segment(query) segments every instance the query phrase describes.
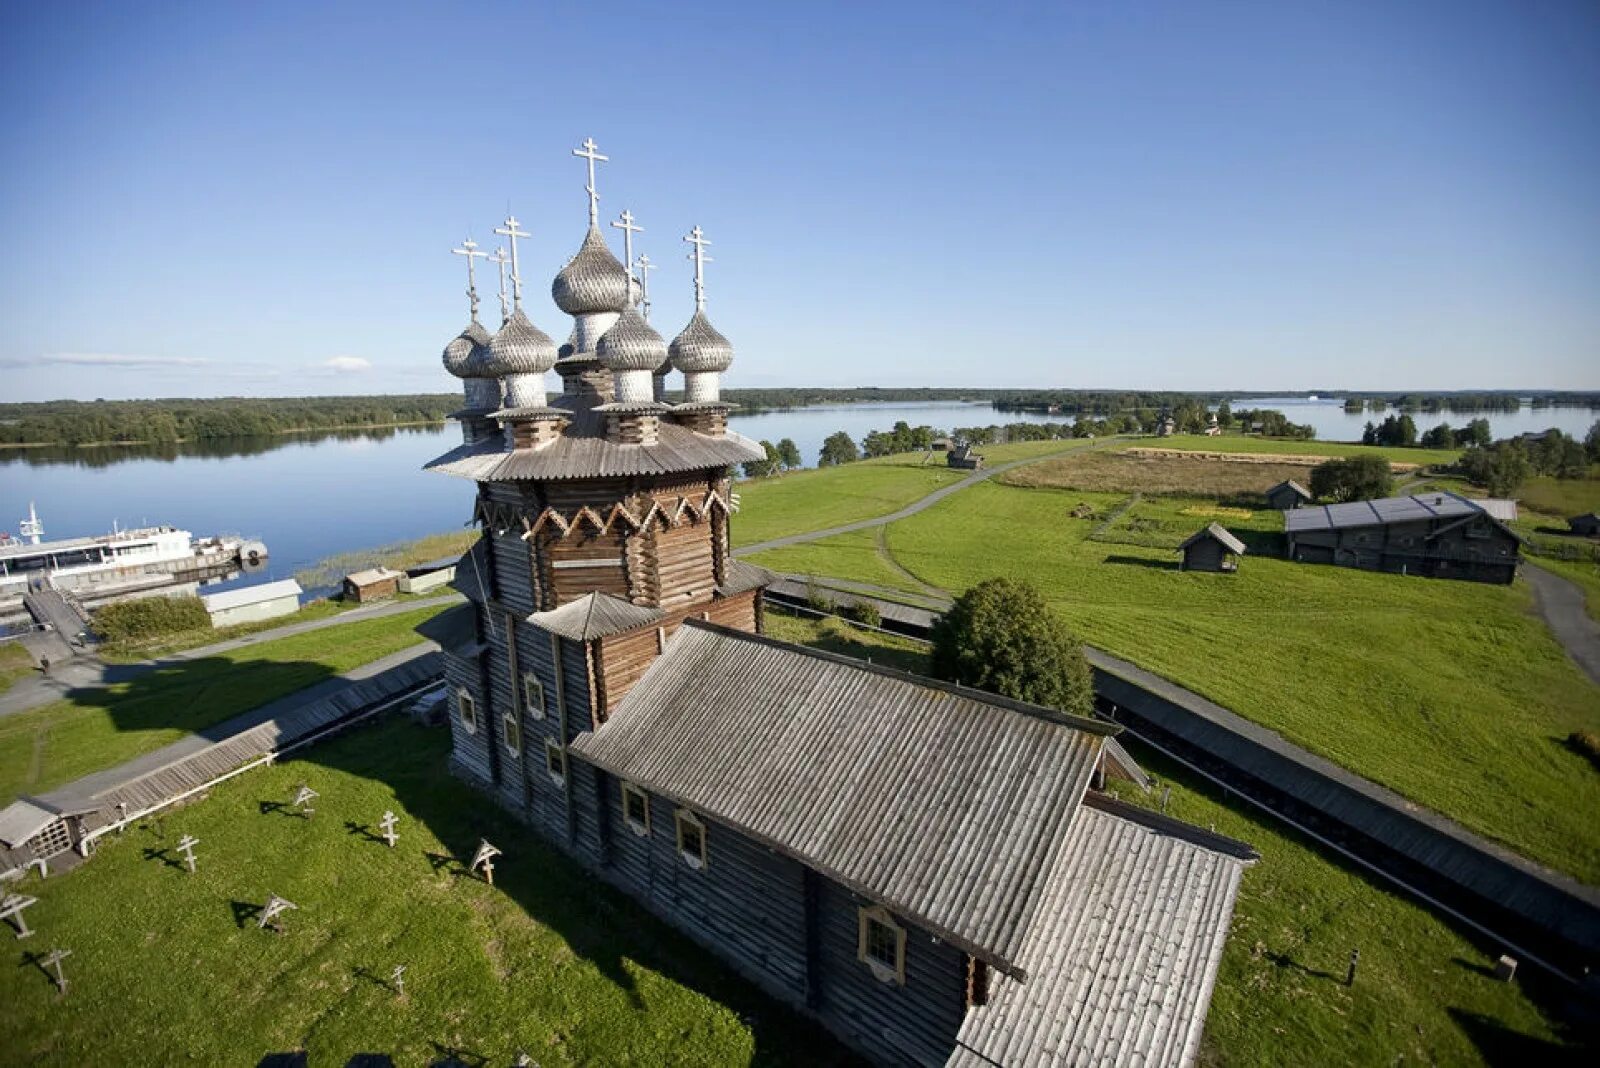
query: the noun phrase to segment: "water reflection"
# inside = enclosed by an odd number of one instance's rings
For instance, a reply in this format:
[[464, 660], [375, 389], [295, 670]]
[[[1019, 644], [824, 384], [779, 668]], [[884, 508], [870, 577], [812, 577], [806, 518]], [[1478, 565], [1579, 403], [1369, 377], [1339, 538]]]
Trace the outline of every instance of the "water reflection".
[[442, 424], [396, 427], [356, 428], [321, 431], [301, 431], [275, 435], [228, 437], [177, 443], [88, 445], [82, 446], [0, 447], [0, 465], [23, 464], [30, 466], [70, 465], [97, 468], [139, 460], [171, 462], [189, 458], [218, 459], [255, 456], [296, 445], [330, 442], [384, 442], [399, 436], [436, 436], [441, 432]]

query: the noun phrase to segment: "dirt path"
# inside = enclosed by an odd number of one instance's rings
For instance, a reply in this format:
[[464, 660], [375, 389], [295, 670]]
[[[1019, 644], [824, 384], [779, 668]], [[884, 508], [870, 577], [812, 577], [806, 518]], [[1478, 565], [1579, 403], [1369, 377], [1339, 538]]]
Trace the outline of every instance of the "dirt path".
[[1527, 561], [1521, 572], [1534, 591], [1536, 604], [1543, 619], [1570, 657], [1593, 682], [1600, 686], [1600, 626], [1586, 613], [1584, 593], [1579, 586], [1560, 576], [1539, 567], [1532, 561]]

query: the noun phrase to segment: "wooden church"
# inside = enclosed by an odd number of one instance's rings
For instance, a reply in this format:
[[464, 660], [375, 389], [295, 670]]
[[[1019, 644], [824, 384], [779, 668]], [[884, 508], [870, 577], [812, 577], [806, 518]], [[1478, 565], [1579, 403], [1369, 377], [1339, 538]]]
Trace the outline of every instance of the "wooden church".
[[[692, 230], [695, 311], [669, 346], [649, 323], [648, 283], [633, 276], [633, 216], [622, 214], [626, 266], [613, 255], [600, 228], [594, 166], [604, 160], [591, 140], [574, 153], [588, 161], [589, 227], [577, 252], [553, 280], [554, 303], [575, 322], [563, 347], [532, 323], [523, 306], [514, 217], [502, 227], [511, 255], [499, 254], [502, 324], [492, 336], [478, 321], [473, 262], [484, 254], [466, 242], [472, 320], [444, 351], [445, 367], [465, 382], [464, 443], [427, 466], [474, 481], [481, 538], [456, 569], [468, 603], [423, 628], [445, 648], [455, 771], [592, 871], [700, 942], [769, 994], [812, 1017], [875, 1063], [927, 1065], [1189, 1064], [1196, 1053], [1241, 874], [1255, 854], [1242, 844], [1118, 802], [1095, 789], [1114, 727], [763, 637], [762, 587], [772, 576], [730, 555], [731, 468], [764, 453], [730, 428], [719, 388], [734, 351], [705, 315], [704, 235]], [[670, 372], [683, 374], [683, 402], [664, 401]], [[544, 375], [558, 373], [562, 394], [547, 399]]]

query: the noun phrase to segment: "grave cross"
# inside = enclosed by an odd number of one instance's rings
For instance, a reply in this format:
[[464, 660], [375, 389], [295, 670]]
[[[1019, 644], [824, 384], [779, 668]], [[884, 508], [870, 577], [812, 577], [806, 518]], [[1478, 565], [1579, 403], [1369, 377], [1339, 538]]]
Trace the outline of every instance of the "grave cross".
[[392, 850], [396, 844], [398, 838], [395, 828], [398, 819], [392, 811], [386, 811], [379, 823], [383, 836]]
[[642, 315], [648, 322], [651, 309], [651, 304], [648, 292], [648, 275], [650, 271], [657, 269], [657, 265], [651, 262], [647, 254], [641, 254], [638, 258], [636, 264], [639, 274]]
[[510, 250], [511, 278], [514, 308], [520, 309], [522, 294], [517, 245], [517, 238], [531, 237], [529, 233], [521, 230], [519, 222], [513, 215], [508, 215], [502, 227], [496, 228], [494, 233], [508, 238]]
[[705, 303], [704, 264], [712, 261], [711, 257], [704, 255], [704, 248], [711, 243], [704, 238], [702, 229], [697, 225], [683, 240], [694, 245], [694, 251], [687, 256], [695, 263], [694, 280], [696, 299], [696, 307], [703, 310]]
[[591, 137], [586, 139], [579, 149], [574, 149], [572, 155], [587, 159], [588, 173], [588, 180], [586, 188], [590, 201], [589, 212], [591, 226], [598, 226], [598, 195], [596, 185], [596, 176], [595, 163], [600, 162], [609, 162], [609, 157], [598, 153], [596, 144]]
[[398, 996], [404, 997], [404, 974], [407, 968], [405, 965], [396, 965], [393, 970], [391, 977], [391, 982], [395, 989]]
[[487, 258], [489, 254], [477, 251], [478, 245], [469, 237], [464, 240], [461, 247], [451, 250], [453, 254], [466, 257], [468, 279], [469, 283], [467, 293], [469, 297], [472, 320], [477, 321], [479, 301], [475, 283], [475, 274], [474, 259], [479, 258]]
[[288, 910], [297, 910], [299, 906], [275, 894], [270, 894], [268, 900], [263, 908], [258, 924], [258, 929], [263, 929], [270, 926], [281, 934], [284, 930], [276, 918], [282, 913]]
[[65, 978], [62, 968], [62, 960], [71, 955], [72, 951], [57, 948], [42, 959], [41, 964], [55, 969], [55, 981], [62, 996], [66, 993], [68, 982]]
[[481, 869], [486, 882], [493, 886], [493, 858], [501, 855], [501, 850], [482, 839], [469, 866], [469, 872]]
[[310, 802], [320, 795], [307, 784], [302, 784], [299, 788], [294, 799], [293, 803], [296, 808], [300, 809], [302, 814], [308, 817], [314, 814], [315, 809], [310, 806]]
[[176, 846], [183, 854], [190, 873], [194, 873], [196, 869], [193, 848], [199, 844], [199, 840], [186, 833], [180, 840]]
[[7, 893], [0, 902], [0, 920], [8, 919], [13, 921], [17, 928], [16, 939], [28, 938], [33, 932], [27, 926], [23, 913], [24, 909], [36, 903], [37, 899], [31, 896]]

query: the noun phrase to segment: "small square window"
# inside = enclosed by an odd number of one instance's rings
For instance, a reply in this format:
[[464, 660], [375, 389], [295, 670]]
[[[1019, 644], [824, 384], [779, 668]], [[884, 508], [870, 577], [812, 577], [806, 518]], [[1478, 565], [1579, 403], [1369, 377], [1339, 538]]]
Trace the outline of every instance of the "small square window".
[[475, 700], [467, 689], [462, 688], [457, 691], [457, 707], [459, 719], [464, 729], [470, 734], [475, 734], [478, 726]]
[[905, 980], [905, 931], [882, 906], [872, 906], [859, 909], [858, 956], [880, 981], [904, 985]]
[[507, 712], [503, 716], [505, 747], [512, 756], [519, 756], [522, 748], [522, 731], [517, 715], [513, 712]]
[[650, 809], [648, 793], [631, 783], [622, 783], [622, 797], [624, 818], [630, 829], [640, 836], [648, 836], [650, 832]]
[[547, 772], [552, 780], [558, 785], [564, 785], [567, 773], [567, 755], [565, 749], [555, 741], [551, 740], [546, 742], [546, 754]]
[[530, 671], [523, 674], [522, 681], [524, 705], [528, 715], [534, 719], [544, 719], [546, 712], [543, 686], [536, 674]]
[[702, 821], [687, 809], [678, 809], [676, 813], [677, 846], [680, 855], [689, 866], [697, 870], [703, 870], [707, 862], [706, 829]]

